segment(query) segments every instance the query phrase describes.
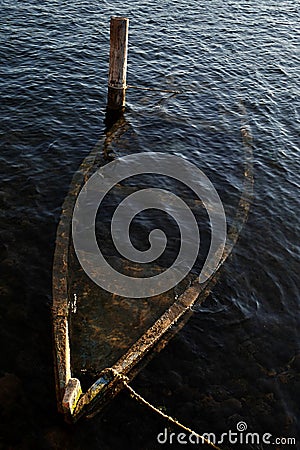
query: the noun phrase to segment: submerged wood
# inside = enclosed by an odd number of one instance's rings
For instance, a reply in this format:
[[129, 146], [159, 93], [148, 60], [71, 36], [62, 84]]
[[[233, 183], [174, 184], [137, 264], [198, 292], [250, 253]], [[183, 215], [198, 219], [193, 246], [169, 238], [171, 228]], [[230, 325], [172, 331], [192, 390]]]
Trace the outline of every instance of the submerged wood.
[[[252, 150], [251, 141], [246, 127], [241, 128], [245, 151], [244, 187], [236, 213], [236, 219], [228, 233], [228, 237], [224, 253], [220, 264], [214, 275], [205, 283], [201, 285], [196, 281], [188, 281], [180, 295], [169, 293], [162, 294], [159, 299], [160, 303], [153, 320], [145, 320], [145, 325], [141, 335], [133, 334], [134, 340], [128, 342], [122, 346], [122, 342], [118, 341], [116, 345], [117, 349], [112, 356], [100, 361], [96, 368], [94, 381], [84, 390], [79, 371], [74, 375], [76, 357], [72, 356], [72, 351], [70, 329], [74, 307], [73, 300], [70, 296], [70, 287], [72, 282], [69, 272], [74, 256], [72, 249], [71, 234], [72, 213], [77, 196], [83, 184], [99, 166], [106, 163], [107, 149], [107, 140], [101, 140], [90, 154], [83, 162], [72, 181], [69, 192], [63, 205], [61, 217], [57, 232], [53, 271], [53, 321], [54, 359], [57, 401], [59, 412], [63, 413], [67, 422], [75, 422], [81, 417], [92, 417], [114, 398], [123, 387], [122, 383], [115, 373], [126, 376], [130, 381], [152, 357], [166, 345], [176, 332], [181, 329], [193, 313], [193, 306], [204, 301], [217, 281], [221, 267], [231, 252], [238, 238], [241, 228], [247, 217], [251, 198], [253, 181], [252, 166]], [[105, 342], [99, 338], [101, 334], [101, 328], [92, 339], [98, 339], [100, 347]], [[87, 290], [83, 296], [88, 302], [91, 291]], [[120, 297], [113, 300], [122, 302]], [[118, 123], [115, 129], [118, 134]], [[107, 137], [112, 140], [112, 134]], [[126, 306], [131, 307], [130, 301]], [[83, 363], [79, 360], [79, 365]], [[147, 303], [145, 307], [147, 312]]]

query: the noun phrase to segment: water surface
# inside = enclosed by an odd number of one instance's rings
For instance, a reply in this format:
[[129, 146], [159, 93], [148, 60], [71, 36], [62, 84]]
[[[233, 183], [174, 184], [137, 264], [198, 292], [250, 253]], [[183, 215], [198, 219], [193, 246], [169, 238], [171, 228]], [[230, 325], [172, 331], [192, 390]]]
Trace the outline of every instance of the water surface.
[[149, 400], [197, 431], [218, 433], [235, 430], [237, 422], [246, 421], [249, 431], [299, 438], [300, 370], [299, 325], [299, 204], [297, 192], [299, 185], [299, 5], [293, 1], [192, 1], [133, 2], [85, 1], [61, 2], [52, 0], [40, 5], [32, 1], [3, 0], [1, 4], [1, 154], [1, 226], [0, 245], [1, 267], [1, 371], [0, 386], [2, 447], [16, 449], [38, 448], [77, 449], [159, 449], [156, 438], [166, 424], [122, 393], [112, 404], [105, 415], [70, 429], [62, 423], [56, 412], [51, 351], [51, 275], [56, 230], [63, 201], [73, 174], [104, 132], [110, 15], [123, 15], [130, 18], [128, 83], [132, 85], [184, 91], [177, 95], [128, 89], [126, 117], [134, 138], [129, 140], [122, 136], [111, 144], [116, 154], [146, 151], [163, 151], [183, 156], [201, 168], [211, 179], [219, 193], [229, 217], [233, 214], [242, 188], [244, 151], [240, 131], [242, 124], [250, 125], [253, 141], [255, 186], [253, 202], [247, 224], [215, 290], [182, 331], [168, 346], [135, 380], [134, 387]]

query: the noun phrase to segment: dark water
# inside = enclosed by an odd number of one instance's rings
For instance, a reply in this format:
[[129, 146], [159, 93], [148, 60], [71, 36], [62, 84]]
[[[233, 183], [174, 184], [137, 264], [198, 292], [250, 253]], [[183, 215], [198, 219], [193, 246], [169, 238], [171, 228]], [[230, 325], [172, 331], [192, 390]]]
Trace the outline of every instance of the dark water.
[[[1, 192], [1, 226], [0, 245], [1, 267], [1, 371], [0, 375], [1, 449], [151, 449], [167, 447], [157, 443], [156, 436], [166, 425], [162, 420], [136, 403], [124, 392], [111, 405], [105, 415], [71, 429], [62, 423], [56, 412], [51, 351], [51, 275], [56, 230], [62, 204], [74, 171], [104, 133], [110, 15], [124, 15], [130, 18], [128, 84], [187, 91], [173, 97], [165, 94], [128, 89], [126, 119], [135, 135], [133, 142], [121, 140], [112, 144], [115, 151], [163, 151], [185, 156], [208, 175], [220, 194], [229, 218], [236, 206], [242, 185], [243, 148], [240, 131], [241, 122], [251, 125], [254, 148], [254, 198], [248, 222], [214, 292], [184, 329], [168, 346], [135, 380], [134, 387], [149, 400], [197, 431], [220, 433], [235, 429], [239, 420], [247, 423], [248, 431], [296, 438], [298, 445], [278, 445], [271, 448], [300, 448], [299, 239], [298, 211], [300, 120], [299, 89], [299, 2], [286, 0], [142, 2], [49, 1], [39, 5], [32, 1], [1, 1]], [[235, 444], [232, 448], [267, 448], [271, 446]], [[171, 448], [183, 448], [178, 443]]]

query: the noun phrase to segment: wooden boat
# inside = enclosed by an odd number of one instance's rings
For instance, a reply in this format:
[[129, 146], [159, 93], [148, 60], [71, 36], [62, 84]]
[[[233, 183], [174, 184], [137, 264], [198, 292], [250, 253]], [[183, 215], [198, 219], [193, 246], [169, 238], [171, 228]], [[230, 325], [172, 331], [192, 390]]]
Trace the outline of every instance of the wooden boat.
[[[200, 285], [195, 277], [190, 276], [175, 289], [149, 299], [129, 299], [109, 294], [91, 282], [78, 263], [72, 243], [71, 234], [72, 213], [77, 196], [83, 184], [100, 165], [107, 163], [107, 149], [111, 141], [124, 127], [124, 119], [121, 118], [107, 135], [105, 140], [101, 140], [90, 154], [83, 162], [74, 176], [67, 196], [63, 205], [61, 217], [57, 230], [56, 247], [53, 268], [53, 330], [55, 378], [58, 410], [63, 414], [67, 422], [75, 422], [81, 417], [91, 418], [113, 399], [124, 386], [122, 376], [128, 377], [129, 383], [134, 377], [156, 353], [160, 351], [182, 327], [193, 313], [192, 309], [194, 305], [203, 302], [216, 282], [221, 267], [229, 255], [238, 238], [242, 226], [246, 219], [249, 208], [253, 184], [251, 157], [252, 153], [251, 137], [246, 126], [242, 126], [242, 133], [245, 151], [244, 187], [233, 224], [229, 231], [225, 249], [218, 269], [208, 281]], [[140, 269], [133, 264], [129, 268], [120, 258], [114, 262], [133, 276]], [[153, 267], [154, 272], [162, 268]]]

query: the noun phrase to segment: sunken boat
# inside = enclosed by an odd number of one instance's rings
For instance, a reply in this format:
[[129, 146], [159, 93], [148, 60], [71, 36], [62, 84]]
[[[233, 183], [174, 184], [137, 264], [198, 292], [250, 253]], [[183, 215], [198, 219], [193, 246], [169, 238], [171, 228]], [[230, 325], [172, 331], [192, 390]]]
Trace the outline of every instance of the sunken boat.
[[[243, 189], [234, 219], [227, 233], [227, 239], [217, 266], [209, 278], [200, 284], [198, 276], [192, 273], [187, 276], [171, 289], [148, 297], [138, 298], [112, 293], [100, 287], [86, 273], [79, 261], [72, 237], [72, 219], [77, 199], [84, 185], [99, 168], [105, 166], [112, 158], [107, 150], [111, 142], [124, 127], [124, 123], [117, 122], [112, 129], [84, 160], [74, 176], [64, 202], [57, 231], [53, 270], [53, 304], [52, 308], [53, 328], [53, 345], [57, 406], [67, 422], [72, 423], [83, 417], [90, 418], [102, 410], [124, 387], [123, 378], [129, 383], [137, 374], [170, 340], [186, 323], [193, 313], [193, 308], [204, 301], [217, 281], [222, 267], [235, 245], [242, 227], [246, 220], [251, 200], [253, 179], [252, 170], [252, 151], [251, 138], [247, 126], [242, 126], [241, 131], [245, 152], [245, 156]], [[131, 277], [152, 277], [165, 270], [164, 263], [153, 265], [145, 264], [142, 272], [139, 264], [131, 262], [108, 249], [106, 256], [116, 269]], [[130, 192], [138, 190], [141, 186], [118, 183], [116, 187], [114, 197], [107, 205], [107, 210], [118, 204]], [[98, 240], [106, 241], [110, 227], [111, 215], [100, 224], [100, 236]], [[194, 200], [190, 206], [193, 212], [203, 209], [201, 202]], [[138, 231], [143, 233], [144, 220], [141, 218]]]

